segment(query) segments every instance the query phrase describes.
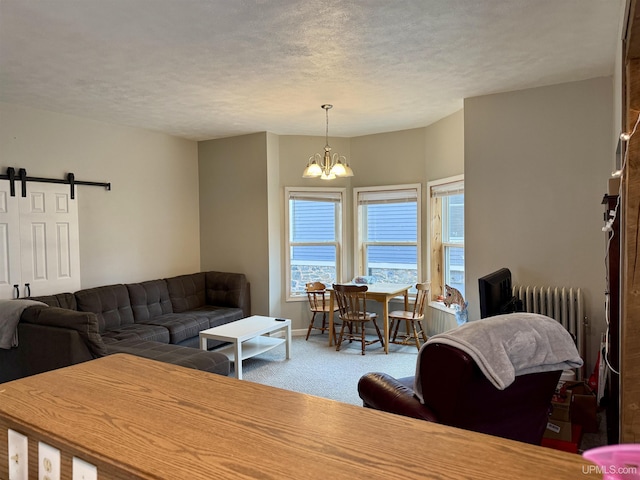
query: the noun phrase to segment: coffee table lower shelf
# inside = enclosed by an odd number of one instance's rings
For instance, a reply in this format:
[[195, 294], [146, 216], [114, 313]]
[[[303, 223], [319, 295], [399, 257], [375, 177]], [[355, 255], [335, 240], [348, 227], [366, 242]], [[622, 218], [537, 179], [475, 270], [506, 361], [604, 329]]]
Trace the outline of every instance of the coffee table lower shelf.
[[[259, 336], [242, 342], [241, 360], [245, 360], [266, 352], [286, 342], [285, 338], [280, 338], [263, 336]], [[235, 347], [233, 343], [215, 349], [214, 351], [222, 353], [228, 357], [230, 361], [235, 362]]]

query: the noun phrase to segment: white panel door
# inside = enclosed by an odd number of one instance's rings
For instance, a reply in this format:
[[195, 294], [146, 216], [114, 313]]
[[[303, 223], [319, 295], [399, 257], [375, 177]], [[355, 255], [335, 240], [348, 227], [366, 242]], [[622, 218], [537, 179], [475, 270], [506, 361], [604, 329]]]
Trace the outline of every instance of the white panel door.
[[9, 187], [9, 183], [2, 181], [0, 184], [0, 299], [10, 299], [16, 296], [14, 285], [19, 285], [21, 280], [20, 239], [20, 223], [19, 206], [18, 197], [10, 197]]
[[79, 244], [77, 197], [71, 201], [69, 186], [65, 185], [41, 183], [27, 183], [27, 198], [20, 198], [20, 218], [21, 244], [22, 296], [32, 295], [36, 296], [64, 292], [72, 292], [80, 289]]
[[[27, 182], [27, 197], [10, 197], [8, 191], [8, 183], [1, 182], [0, 187], [0, 195], [4, 194], [9, 206], [5, 221], [0, 212], [0, 260], [0, 298], [16, 298], [15, 284], [19, 285], [19, 297], [44, 295], [63, 292], [72, 292], [80, 289], [79, 241], [77, 198], [71, 201], [69, 185]], [[19, 228], [15, 226], [16, 216], [14, 202], [17, 204]], [[2, 236], [1, 230], [6, 223], [6, 241]], [[8, 281], [3, 278], [5, 270]], [[4, 260], [5, 251], [8, 260]], [[4, 269], [3, 262], [8, 266]], [[16, 188], [18, 196], [20, 189]]]

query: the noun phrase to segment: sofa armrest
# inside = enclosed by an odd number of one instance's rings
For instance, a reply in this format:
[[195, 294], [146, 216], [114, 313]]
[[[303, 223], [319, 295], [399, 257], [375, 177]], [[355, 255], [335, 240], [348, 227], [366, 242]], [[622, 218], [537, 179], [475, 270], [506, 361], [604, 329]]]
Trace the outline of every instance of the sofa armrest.
[[421, 404], [419, 400], [414, 395], [413, 390], [394, 378], [384, 373], [373, 372], [367, 374], [360, 378], [358, 385], [358, 390], [360, 397], [363, 401], [365, 407], [414, 418], [437, 422], [438, 420], [435, 414], [427, 407]]
[[43, 325], [37, 325], [21, 322], [18, 329], [19, 342], [17, 351], [22, 369], [21, 376], [28, 376], [68, 366], [90, 360], [94, 358], [86, 343], [77, 330]]
[[54, 307], [32, 306], [25, 309], [21, 316], [21, 323], [54, 327], [76, 331], [89, 349], [94, 357], [100, 357], [107, 354], [106, 348], [99, 332], [98, 318], [94, 313], [77, 311]]

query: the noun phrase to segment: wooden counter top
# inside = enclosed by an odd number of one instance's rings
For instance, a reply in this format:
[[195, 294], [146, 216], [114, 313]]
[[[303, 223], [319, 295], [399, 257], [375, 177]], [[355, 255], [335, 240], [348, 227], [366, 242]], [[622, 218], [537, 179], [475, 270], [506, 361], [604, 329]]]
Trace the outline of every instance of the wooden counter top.
[[71, 457], [76, 456], [98, 467], [99, 479], [253, 479], [257, 478], [290, 479], [318, 478], [379, 479], [573, 479], [602, 478], [580, 456], [363, 408], [334, 401], [122, 354], [118, 354], [85, 363], [0, 385], [0, 479], [8, 473], [7, 437], [6, 428], [11, 428], [29, 437], [29, 461], [31, 478], [37, 478], [37, 440], [42, 441], [62, 451], [62, 478], [70, 478]]

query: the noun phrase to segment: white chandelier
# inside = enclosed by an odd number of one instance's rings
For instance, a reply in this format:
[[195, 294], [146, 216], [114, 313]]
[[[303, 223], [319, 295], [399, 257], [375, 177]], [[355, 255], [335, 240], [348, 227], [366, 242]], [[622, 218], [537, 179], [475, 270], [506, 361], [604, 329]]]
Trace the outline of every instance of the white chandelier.
[[324, 155], [317, 153], [310, 157], [307, 165], [303, 173], [303, 178], [315, 178], [319, 177], [324, 180], [331, 180], [337, 177], [350, 177], [354, 175], [352, 170], [348, 164], [345, 156], [338, 155], [337, 153], [331, 154], [331, 148], [328, 142], [328, 112], [333, 106], [329, 104], [325, 104], [320, 107], [326, 111], [326, 140], [324, 150]]

